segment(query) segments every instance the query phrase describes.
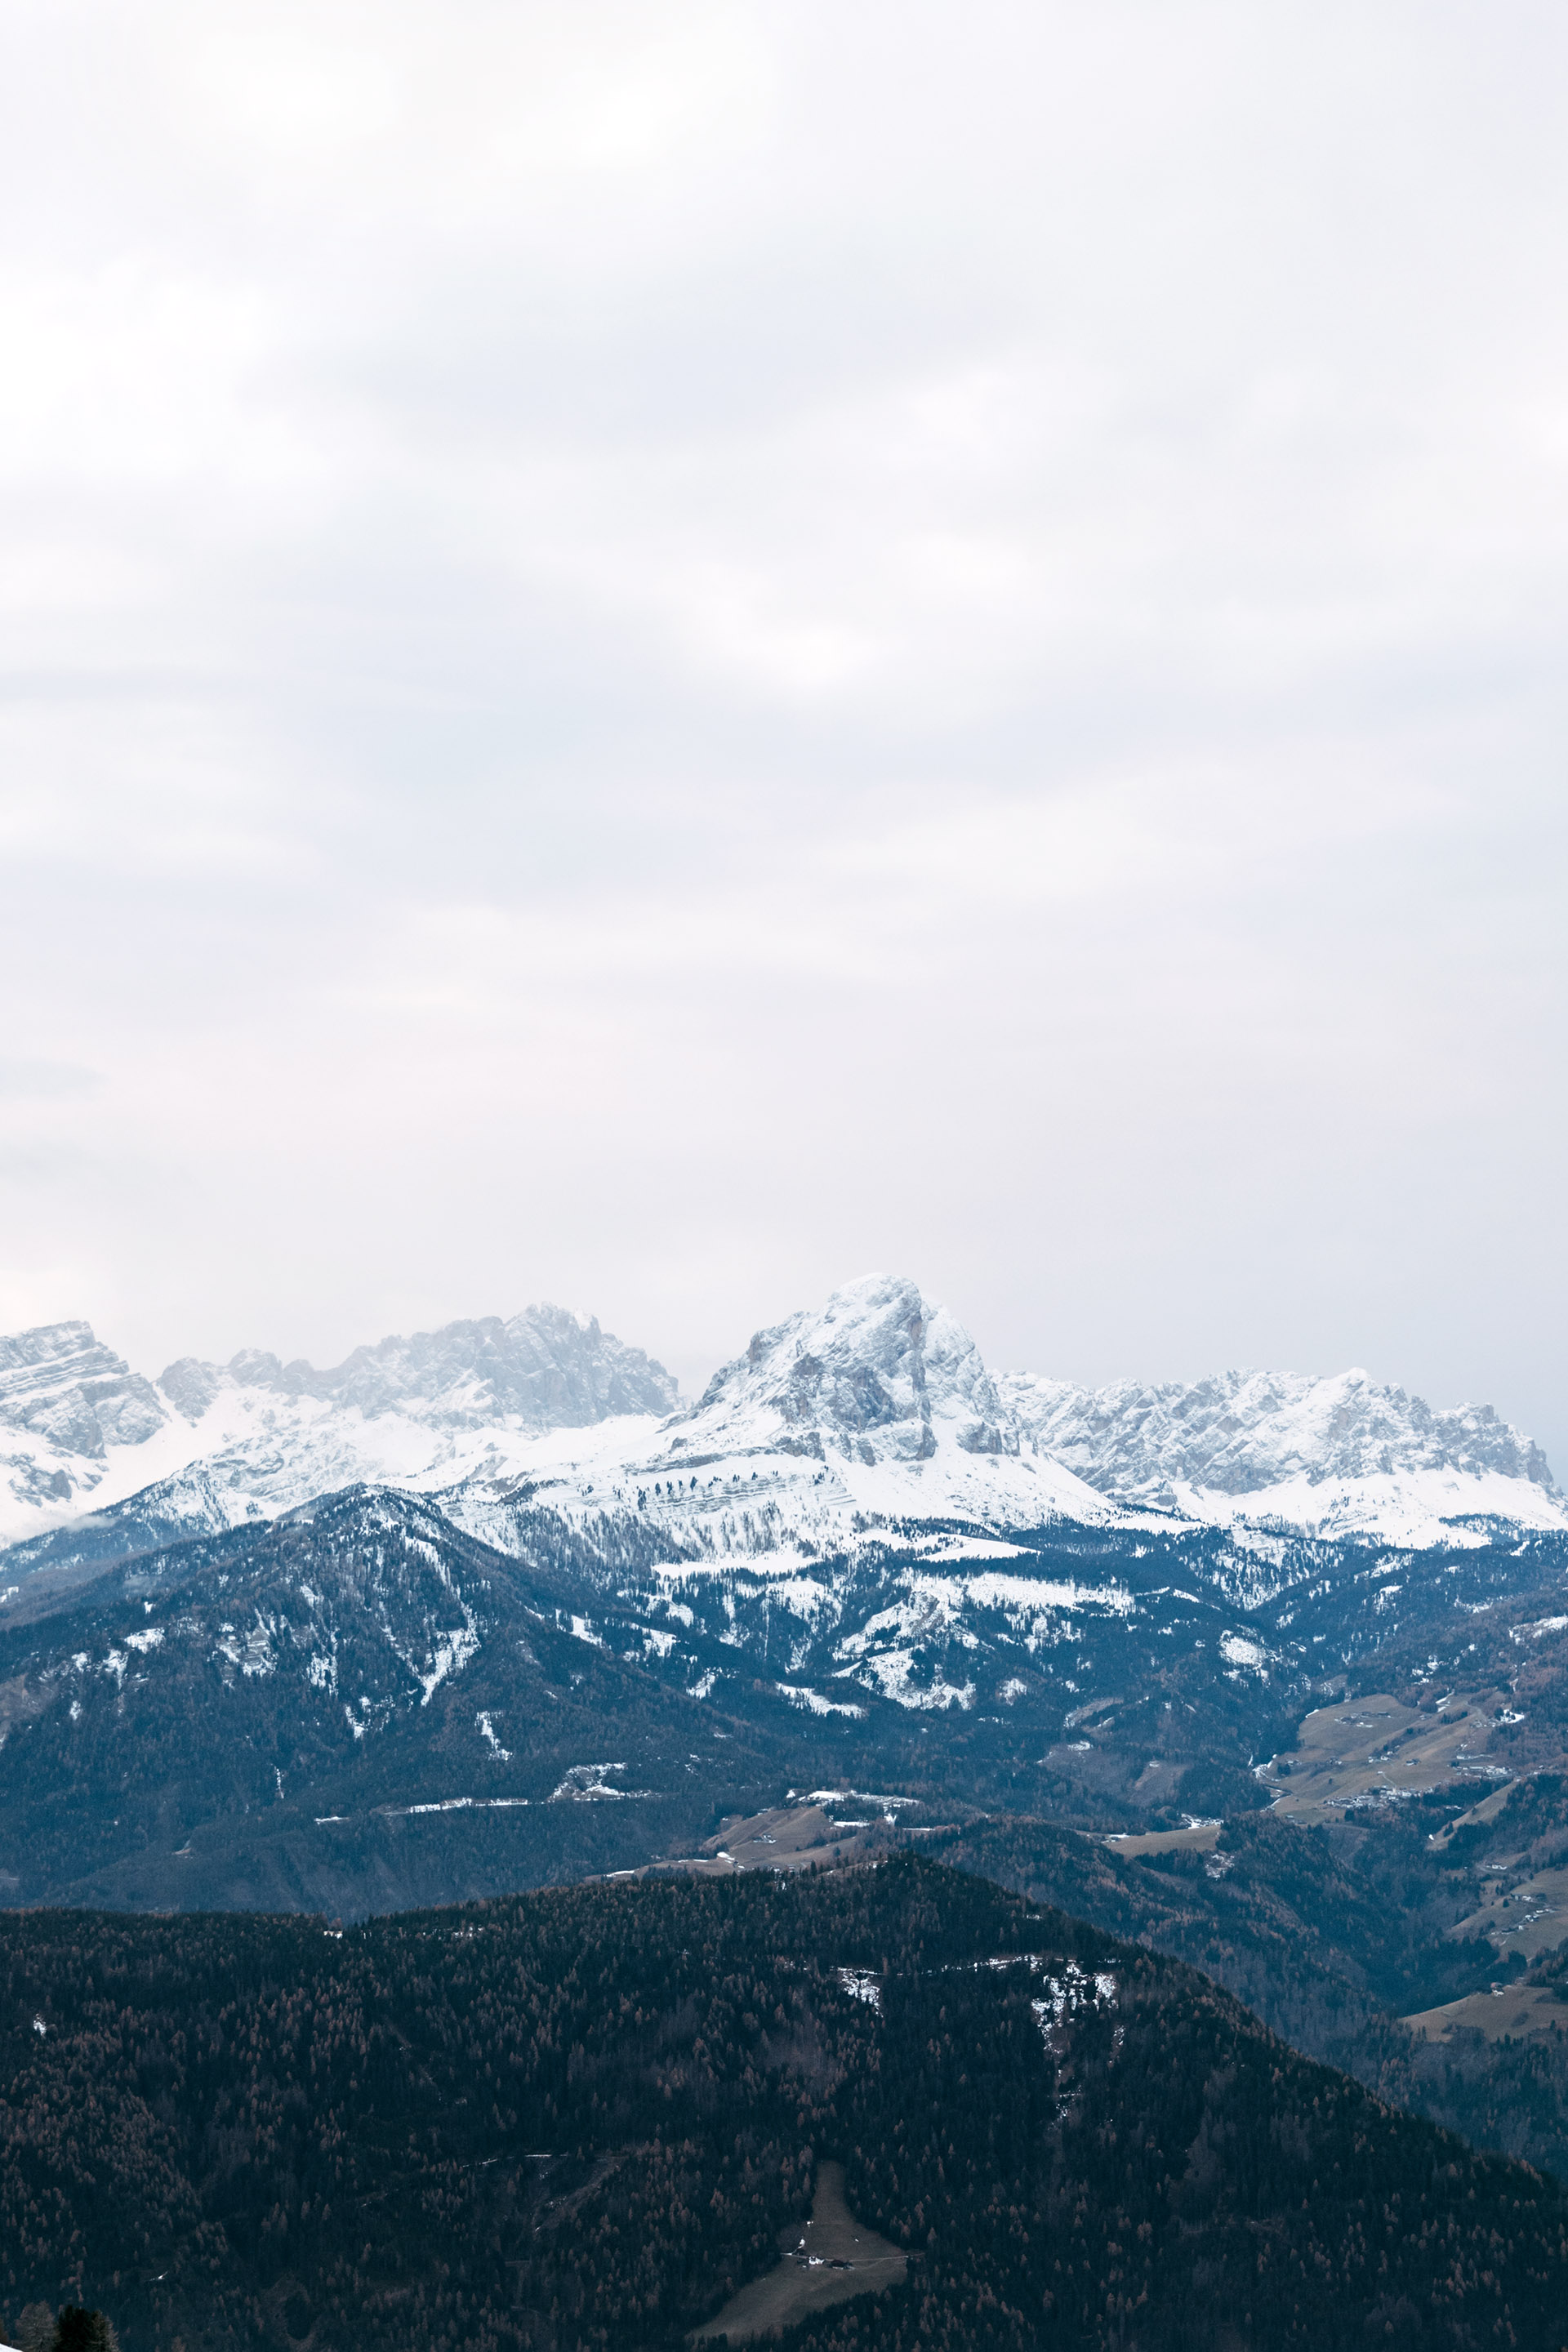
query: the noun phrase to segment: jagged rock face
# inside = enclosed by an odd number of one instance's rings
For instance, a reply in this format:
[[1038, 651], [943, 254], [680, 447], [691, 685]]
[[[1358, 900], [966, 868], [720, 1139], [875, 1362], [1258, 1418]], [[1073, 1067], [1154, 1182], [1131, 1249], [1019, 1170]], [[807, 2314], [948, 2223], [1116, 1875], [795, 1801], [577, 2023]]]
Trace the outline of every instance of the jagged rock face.
[[432, 1483], [457, 1479], [552, 1432], [585, 1429], [623, 1415], [663, 1417], [678, 1404], [677, 1384], [658, 1363], [584, 1319], [552, 1306], [533, 1306], [513, 1318], [453, 1323], [437, 1331], [382, 1340], [325, 1372], [258, 1350], [241, 1351], [225, 1368], [187, 1357], [168, 1367], [156, 1388], [98, 1342], [87, 1323], [64, 1324], [0, 1340], [0, 1543], [27, 1538], [89, 1503], [98, 1511], [144, 1494], [150, 1500], [137, 1525], [160, 1526], [184, 1516], [201, 1528], [226, 1527], [365, 1480]]
[[213, 1530], [289, 1510], [361, 1482], [444, 1494], [463, 1521], [495, 1541], [520, 1481], [571, 1522], [609, 1507], [667, 1521], [672, 1558], [700, 1543], [726, 1553], [806, 1546], [814, 1556], [835, 1552], [872, 1524], [971, 1520], [987, 1529], [1039, 1528], [1060, 1517], [1089, 1526], [1149, 1504], [1225, 1525], [1245, 1517], [1330, 1539], [1371, 1534], [1412, 1546], [1438, 1542], [1458, 1523], [1563, 1528], [1568, 1512], [1539, 1449], [1486, 1406], [1444, 1412], [1366, 1377], [1232, 1372], [1190, 1385], [1081, 1387], [1027, 1375], [991, 1376], [967, 1330], [908, 1278], [879, 1273], [757, 1334], [685, 1412], [665, 1369], [591, 1321], [546, 1305], [364, 1346], [328, 1370], [251, 1349], [221, 1367], [187, 1357], [167, 1368], [157, 1392], [77, 1322], [0, 1340], [0, 1545], [43, 1544], [90, 1503], [95, 1531], [124, 1506], [123, 1543], [133, 1548], [179, 1524]]
[[281, 1401], [307, 1398], [358, 1411], [368, 1419], [393, 1412], [407, 1413], [440, 1428], [479, 1429], [502, 1420], [535, 1432], [586, 1426], [623, 1413], [668, 1413], [678, 1402], [677, 1383], [657, 1360], [601, 1330], [599, 1324], [548, 1304], [528, 1307], [517, 1316], [454, 1322], [434, 1332], [391, 1338], [359, 1349], [336, 1368], [320, 1371], [301, 1358], [286, 1365], [274, 1354], [243, 1350], [224, 1368], [184, 1358], [165, 1370], [158, 1384], [188, 1419], [198, 1420], [226, 1384], [273, 1391]]
[[[100, 1462], [109, 1445], [137, 1444], [154, 1434], [166, 1422], [167, 1412], [153, 1385], [100, 1342], [85, 1321], [67, 1321], [0, 1339], [0, 1426], [26, 1433], [48, 1451]], [[13, 1463], [13, 1475], [48, 1480], [52, 1475], [32, 1448]]]
[[1025, 1375], [1002, 1375], [997, 1384], [1007, 1407], [1026, 1436], [1102, 1492], [1123, 1498], [1171, 1502], [1187, 1490], [1231, 1496], [1256, 1494], [1300, 1480], [1311, 1486], [1434, 1471], [1506, 1476], [1556, 1492], [1542, 1451], [1486, 1405], [1439, 1411], [1356, 1370], [1329, 1377], [1236, 1370], [1188, 1385], [1147, 1386], [1127, 1381], [1098, 1391]]
[[777, 1415], [793, 1450], [858, 1459], [916, 1462], [931, 1459], [943, 1437], [969, 1454], [1016, 1453], [1017, 1446], [997, 1391], [971, 1336], [945, 1308], [928, 1304], [914, 1283], [901, 1277], [876, 1274], [842, 1287], [820, 1309], [799, 1313], [753, 1337], [744, 1354], [719, 1370], [689, 1418], [717, 1426], [752, 1415]]

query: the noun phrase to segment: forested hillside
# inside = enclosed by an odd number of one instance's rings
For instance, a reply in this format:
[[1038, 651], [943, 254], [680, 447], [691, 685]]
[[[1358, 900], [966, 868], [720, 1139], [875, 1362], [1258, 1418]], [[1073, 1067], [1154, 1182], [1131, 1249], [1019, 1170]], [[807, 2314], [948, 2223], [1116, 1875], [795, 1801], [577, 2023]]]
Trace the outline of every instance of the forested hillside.
[[909, 1854], [871, 1872], [574, 1888], [334, 1930], [311, 1918], [20, 1913], [0, 1927], [0, 2280], [10, 2320], [33, 2299], [101, 2305], [131, 2352], [219, 2352], [240, 2347], [483, 2347], [489, 2352], [672, 2347], [779, 2258], [780, 2231], [799, 2228], [821, 2160], [841, 2160], [853, 2213], [911, 2257], [906, 2283], [813, 2318], [791, 2340], [816, 2352], [1050, 2347], [1559, 2346], [1568, 2335], [1568, 2194], [1521, 2164], [1483, 2157], [1292, 2051], [1191, 1969]]
[[[1554, 2031], [1493, 2041], [1463, 2028], [1441, 2042], [1415, 2040], [1399, 2021], [1407, 2014], [1526, 1974], [1519, 1953], [1500, 1956], [1489, 1940], [1445, 1933], [1473, 1906], [1477, 1852], [1515, 1850], [1544, 1820], [1556, 1822], [1556, 1835], [1536, 1839], [1554, 1855], [1568, 1839], [1560, 1821], [1567, 1790], [1555, 1776], [1523, 1784], [1505, 1813], [1442, 1844], [1432, 1836], [1453, 1815], [1441, 1801], [1371, 1811], [1356, 1822], [1304, 1828], [1263, 1813], [1226, 1823], [1210, 1851], [1172, 1851], [1123, 1859], [1113, 1847], [1044, 1822], [999, 1815], [931, 1841], [941, 1858], [1193, 1964], [1227, 1987], [1292, 2045], [1350, 2073], [1386, 2099], [1446, 2124], [1476, 2145], [1518, 2155], [1568, 2179], [1568, 2000]], [[1527, 1981], [1553, 1985], [1568, 1978], [1568, 1943], [1530, 1967]]]

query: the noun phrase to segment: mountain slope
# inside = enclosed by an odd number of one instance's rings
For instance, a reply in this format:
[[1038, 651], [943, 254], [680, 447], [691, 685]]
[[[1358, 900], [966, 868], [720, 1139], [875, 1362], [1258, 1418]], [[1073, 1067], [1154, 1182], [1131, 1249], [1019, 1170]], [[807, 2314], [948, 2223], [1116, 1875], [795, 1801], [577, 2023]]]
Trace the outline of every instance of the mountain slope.
[[[1343, 1693], [1346, 1668], [1375, 1674], [1380, 1651], [1399, 1658], [1410, 1709], [1464, 1678], [1476, 1707], [1421, 1785], [1465, 1783], [1458, 1805], [1563, 1751], [1547, 1702], [1506, 1699], [1523, 1665], [1544, 1675], [1568, 1564], [1563, 1538], [1433, 1554], [1431, 1576], [1412, 1576], [1409, 1557], [1297, 1543], [1259, 1561], [1220, 1529], [1175, 1522], [1137, 1530], [1063, 1521], [1009, 1538], [866, 1528], [845, 1552], [715, 1549], [672, 1550], [677, 1518], [578, 1496], [579, 1517], [522, 1495], [493, 1507], [489, 1537], [453, 1523], [454, 1498], [353, 1487], [273, 1520], [155, 1544], [76, 1583], [62, 1567], [29, 1578], [0, 1616], [0, 1901], [321, 1904], [349, 1915], [686, 1852], [709, 1816], [777, 1804], [792, 1787], [882, 1788], [939, 1806], [1032, 1811], [1100, 1830], [1176, 1829], [1184, 1816], [1244, 1812], [1312, 1783], [1260, 1774], [1261, 1760], [1290, 1748], [1304, 1713]], [[563, 1837], [559, 1806], [573, 1773], [607, 1757], [627, 1768], [599, 1792], [620, 1823], [609, 1844]], [[1396, 1798], [1375, 1759], [1385, 1710], [1340, 1772], [1342, 1805]]]
[[[1226, 1679], [1222, 1602], [1182, 1606], [1210, 1631], [1131, 1705], [1085, 1738], [1069, 1730], [1080, 1691], [1147, 1678], [1152, 1630], [1168, 1607], [1172, 1543], [1189, 1575], [1213, 1532], [1154, 1538], [1134, 1562], [1115, 1536], [1066, 1528], [1061, 1547], [942, 1564], [871, 1546], [808, 1577], [749, 1559], [671, 1565], [653, 1528], [634, 1516], [572, 1535], [556, 1512], [519, 1513], [502, 1550], [454, 1526], [430, 1498], [354, 1488], [279, 1519], [155, 1547], [74, 1590], [38, 1575], [0, 1625], [0, 1900], [318, 1904], [346, 1912], [479, 1891], [685, 1850], [712, 1815], [775, 1803], [789, 1787], [901, 1784], [935, 1801], [1024, 1801], [1132, 1826], [1172, 1801], [1198, 1765], [1205, 1801], [1260, 1801], [1247, 1764], [1261, 1738], [1277, 1746], [1289, 1721], [1266, 1675]], [[574, 1773], [613, 1755], [626, 1773], [597, 1776], [618, 1844], [564, 1843], [560, 1805]]]
[[130, 2352], [183, 2336], [215, 2352], [260, 2346], [489, 2346], [495, 2352], [668, 2352], [796, 2244], [823, 2160], [839, 2158], [852, 2213], [905, 2254], [903, 2280], [808, 2318], [793, 2341], [816, 2352], [1089, 2352], [1365, 2346], [1555, 2347], [1568, 2274], [1568, 2202], [1560, 2185], [1397, 2112], [1281, 2043], [1205, 1978], [980, 1882], [907, 1857], [872, 1872], [558, 1892], [323, 1934], [321, 1921], [25, 1916], [0, 1923], [0, 2225], [13, 2303], [72, 2295], [106, 2306]]
[[583, 1874], [693, 1844], [710, 1824], [717, 1777], [744, 1801], [762, 1769], [771, 1794], [781, 1761], [734, 1722], [716, 1747], [712, 1718], [636, 1639], [617, 1656], [578, 1612], [583, 1591], [566, 1559], [534, 1571], [473, 1542], [420, 1497], [355, 1488], [280, 1520], [195, 1538], [142, 1556], [46, 1620], [0, 1632], [0, 1775], [6, 1830], [0, 1844], [0, 1900], [107, 1901], [123, 1906], [321, 1907], [348, 1914]]

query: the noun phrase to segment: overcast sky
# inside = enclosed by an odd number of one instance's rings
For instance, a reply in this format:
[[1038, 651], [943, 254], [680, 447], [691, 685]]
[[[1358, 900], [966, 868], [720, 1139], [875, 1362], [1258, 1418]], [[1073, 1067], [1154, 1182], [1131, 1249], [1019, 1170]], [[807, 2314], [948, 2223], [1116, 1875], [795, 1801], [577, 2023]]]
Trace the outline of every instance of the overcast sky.
[[143, 1367], [256, 1343], [331, 1362], [363, 1339], [550, 1297], [593, 1312], [696, 1383], [757, 1326], [877, 1265], [910, 1273], [968, 1322], [993, 1363], [1089, 1379], [1359, 1363], [1443, 1402], [1489, 1397], [1568, 1466], [1563, 1201], [1568, 550], [1568, 18], [1561, 5], [803, 1], [778, 5], [0, 0], [0, 1328], [80, 1314]]

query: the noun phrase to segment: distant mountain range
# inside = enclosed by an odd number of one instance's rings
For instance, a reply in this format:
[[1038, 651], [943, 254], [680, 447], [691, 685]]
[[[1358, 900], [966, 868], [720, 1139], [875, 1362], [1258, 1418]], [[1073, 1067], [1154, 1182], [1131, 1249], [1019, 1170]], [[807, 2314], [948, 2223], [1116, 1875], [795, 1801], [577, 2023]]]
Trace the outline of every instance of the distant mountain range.
[[[140, 1375], [75, 1322], [0, 1341], [0, 1914], [51, 1905], [160, 1911], [312, 1910], [344, 1918], [612, 1873], [733, 1864], [727, 1824], [750, 1818], [757, 1856], [777, 1840], [773, 1811], [824, 1809], [825, 1834], [952, 1850], [954, 1859], [1200, 1961], [1306, 2047], [1487, 2138], [1560, 2165], [1568, 2099], [1551, 1948], [1568, 1921], [1568, 1511], [1539, 1451], [1486, 1408], [1441, 1412], [1362, 1376], [1229, 1375], [1187, 1388], [1099, 1390], [989, 1371], [968, 1332], [907, 1279], [873, 1276], [756, 1335], [692, 1402], [653, 1358], [551, 1307], [361, 1349], [333, 1370], [256, 1354]], [[1529, 2049], [1433, 2042], [1428, 2066], [1397, 2018], [1452, 2013], [1465, 2032], [1526, 2018]]]
[[1356, 1370], [1329, 1377], [1235, 1371], [1189, 1385], [1082, 1387], [1030, 1373], [991, 1374], [965, 1328], [905, 1278], [874, 1275], [756, 1336], [691, 1404], [659, 1362], [578, 1316], [547, 1305], [360, 1348], [331, 1370], [247, 1349], [223, 1366], [184, 1357], [149, 1381], [74, 1321], [0, 1339], [0, 1546], [67, 1541], [70, 1528], [118, 1513], [127, 1545], [268, 1517], [358, 1482], [453, 1495], [465, 1523], [486, 1527], [521, 1481], [572, 1518], [630, 1512], [731, 1552], [836, 1546], [861, 1528], [917, 1519], [990, 1528], [1178, 1520], [1431, 1546], [1501, 1524], [1542, 1530], [1568, 1527], [1568, 1508], [1540, 1448], [1486, 1405], [1439, 1411]]
[[145, 1496], [142, 1511], [164, 1527], [214, 1528], [277, 1515], [317, 1496], [367, 1480], [418, 1487], [518, 1470], [535, 1456], [538, 1440], [621, 1420], [642, 1429], [678, 1407], [678, 1385], [658, 1363], [602, 1331], [596, 1322], [543, 1304], [511, 1318], [454, 1322], [436, 1333], [387, 1339], [326, 1372], [258, 1350], [243, 1350], [223, 1367], [187, 1356], [168, 1366], [155, 1383], [134, 1372], [79, 1320], [0, 1339], [0, 1547]]
[[999, 1384], [1006, 1408], [1034, 1444], [1100, 1491], [1126, 1502], [1152, 1502], [1202, 1519], [1273, 1521], [1327, 1537], [1368, 1533], [1420, 1545], [1442, 1539], [1438, 1530], [1468, 1519], [1496, 1517], [1538, 1527], [1568, 1524], [1568, 1514], [1541, 1448], [1485, 1405], [1440, 1410], [1352, 1369], [1331, 1377], [1234, 1370], [1194, 1383], [1151, 1387], [1126, 1381], [1098, 1391], [1025, 1375], [1004, 1375]]
[[[756, 1336], [690, 1402], [655, 1360], [555, 1307], [380, 1343], [329, 1371], [257, 1354], [138, 1376], [77, 1322], [0, 1345], [0, 1430], [13, 1509], [0, 1574], [0, 1899], [297, 1900], [432, 1899], [582, 1865], [573, 1774], [607, 1803], [633, 1788], [673, 1807], [655, 1847], [698, 1826], [710, 1789], [758, 1802], [836, 1772], [1130, 1829], [1264, 1802], [1253, 1768], [1288, 1738], [1289, 1723], [1358, 1660], [1397, 1653], [1420, 1684], [1494, 1656], [1482, 1693], [1492, 1743], [1517, 1662], [1562, 1615], [1568, 1514], [1538, 1450], [1485, 1410], [1442, 1414], [1363, 1378], [1235, 1377], [1184, 1390], [1088, 1391], [988, 1370], [968, 1332], [907, 1279], [872, 1276]], [[385, 1822], [484, 1796], [491, 1863], [426, 1877], [379, 1852]], [[1483, 1743], [1463, 1769], [1488, 1782], [1514, 1769]], [[604, 1847], [605, 1863], [647, 1853], [647, 1828]]]
[[[1441, 1935], [1486, 1890], [1467, 1862], [1460, 1893], [1429, 1837], [1536, 1775], [1556, 1788], [1568, 1761], [1568, 1515], [1538, 1450], [1485, 1410], [1441, 1413], [1363, 1377], [1233, 1376], [1185, 1389], [1089, 1391], [988, 1370], [968, 1332], [909, 1281], [877, 1276], [760, 1333], [690, 1401], [651, 1357], [552, 1307], [383, 1343], [327, 1371], [253, 1353], [219, 1367], [186, 1359], [150, 1381], [74, 1323], [23, 1335], [0, 1348], [0, 1438], [15, 1538], [0, 1554], [0, 1910], [57, 1902], [140, 1909], [314, 1908], [348, 1917], [690, 1856], [725, 1822], [823, 1790], [886, 1792], [843, 1808], [850, 1822], [891, 1812], [906, 1840], [1014, 1814], [1135, 1840], [1242, 1837], [1270, 1804], [1338, 1826], [1348, 1856], [1373, 1818], [1389, 1829], [1391, 1886], [1421, 1873], [1420, 1937], [1377, 1897], [1377, 1927], [1298, 1967], [1288, 1922], [1268, 1946], [1282, 2021], [1375, 2074], [1381, 2011], [1351, 2032], [1340, 2011], [1369, 1969], [1401, 2011], [1479, 1992], [1500, 1963]], [[1235, 1875], [1241, 1914], [1257, 1908], [1227, 1855], [1181, 1845], [1150, 1862], [1194, 1875], [1207, 1914]], [[1313, 1778], [1294, 1748], [1309, 1715], [1374, 1692]], [[1231, 1926], [1215, 1918], [1202, 1959], [1259, 1997]], [[1162, 1938], [1194, 1914], [1195, 1887], [1154, 1873]], [[1557, 2149], [1522, 2089], [1508, 2093], [1511, 2145]], [[1532, 1864], [1558, 1866], [1556, 1815]]]

